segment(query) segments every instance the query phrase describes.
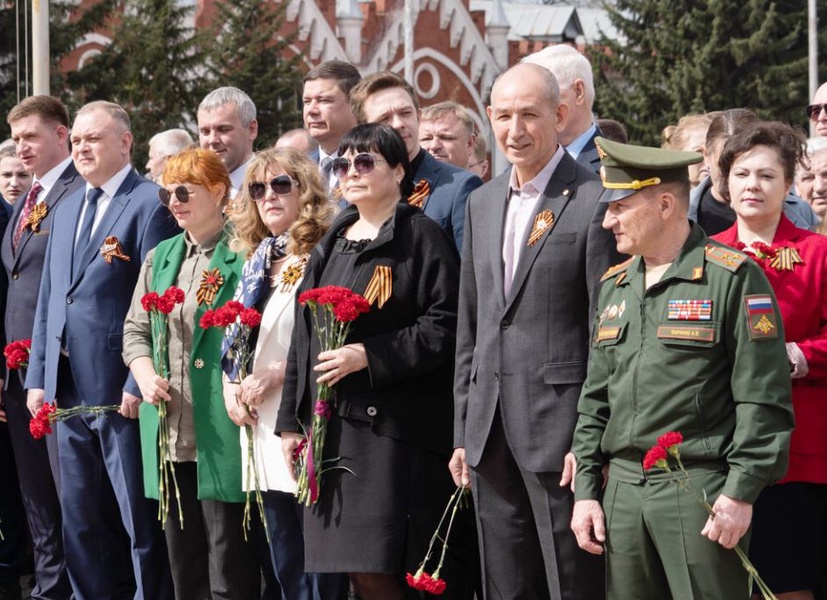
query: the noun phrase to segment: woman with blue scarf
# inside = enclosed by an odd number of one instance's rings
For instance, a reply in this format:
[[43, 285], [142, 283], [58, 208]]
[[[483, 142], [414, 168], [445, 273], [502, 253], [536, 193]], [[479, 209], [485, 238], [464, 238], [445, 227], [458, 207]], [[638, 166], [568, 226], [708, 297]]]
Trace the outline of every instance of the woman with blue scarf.
[[[324, 191], [316, 164], [294, 149], [266, 150], [256, 155], [249, 166], [233, 217], [235, 228], [231, 249], [248, 254], [234, 298], [262, 313], [262, 323], [254, 335], [255, 351], [252, 371], [240, 384], [229, 383], [238, 379], [225, 359], [225, 404], [230, 417], [238, 426], [253, 425], [255, 461], [270, 534], [269, 558], [284, 599], [340, 600], [347, 597], [347, 579], [337, 575], [312, 576], [304, 573], [303, 541], [300, 509], [294, 496], [295, 484], [282, 457], [281, 443], [274, 430], [282, 392], [286, 358], [293, 330], [295, 297], [310, 251], [327, 230], [333, 211]], [[246, 474], [247, 442], [245, 427], [240, 427], [242, 472]], [[243, 481], [244, 490], [254, 489], [254, 481]]]

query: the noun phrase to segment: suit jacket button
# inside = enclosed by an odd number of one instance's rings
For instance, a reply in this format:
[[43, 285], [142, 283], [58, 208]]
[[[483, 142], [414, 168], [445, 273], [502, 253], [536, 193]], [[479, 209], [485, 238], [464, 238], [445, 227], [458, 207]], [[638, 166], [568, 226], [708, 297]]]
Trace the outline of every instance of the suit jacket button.
[[15, 281], [16, 280], [19, 278], [19, 273], [15, 271], [12, 275], [12, 277]]
[[507, 320], [503, 320], [501, 323], [501, 329], [507, 329], [509, 328], [511, 323]]
[[499, 379], [499, 374], [500, 373], [496, 372], [494, 374], [494, 379], [498, 381]]
[[376, 416], [378, 412], [375, 406], [368, 406], [366, 410], [367, 415], [371, 417], [375, 417]]
[[70, 296], [69, 295], [66, 299], [66, 304], [72, 304], [73, 302], [73, 298]]

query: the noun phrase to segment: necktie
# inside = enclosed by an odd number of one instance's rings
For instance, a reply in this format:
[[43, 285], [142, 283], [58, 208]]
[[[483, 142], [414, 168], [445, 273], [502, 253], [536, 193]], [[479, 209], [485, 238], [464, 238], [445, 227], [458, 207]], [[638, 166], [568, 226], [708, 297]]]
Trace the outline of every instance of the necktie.
[[86, 203], [87, 203], [80, 229], [80, 232], [76, 241], [73, 256], [73, 274], [77, 272], [80, 260], [89, 243], [95, 218], [97, 203], [103, 192], [100, 188], [94, 188], [87, 191]]
[[22, 209], [20, 215], [16, 232], [13, 241], [13, 246], [16, 249], [26, 227], [28, 219], [37, 200], [38, 195], [43, 188], [39, 182], [35, 182], [27, 195]]
[[329, 157], [325, 157], [321, 162], [320, 166], [320, 170], [323, 182], [325, 188], [329, 190], [330, 184], [330, 177], [332, 166], [333, 159]]

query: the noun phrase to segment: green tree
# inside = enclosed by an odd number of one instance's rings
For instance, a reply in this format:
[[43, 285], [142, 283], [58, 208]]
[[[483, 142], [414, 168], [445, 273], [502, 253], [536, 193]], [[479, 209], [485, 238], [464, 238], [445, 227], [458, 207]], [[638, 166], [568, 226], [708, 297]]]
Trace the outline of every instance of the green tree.
[[632, 141], [647, 144], [659, 144], [661, 129], [685, 114], [739, 107], [752, 108], [763, 118], [782, 120], [799, 126], [807, 124], [803, 109], [808, 102], [806, 4], [794, 0], [618, 0], [605, 6], [611, 22], [619, 35], [616, 39], [603, 38], [591, 54], [596, 73], [597, 96], [595, 110], [603, 117], [618, 119], [626, 124]]
[[174, 0], [129, 0], [123, 4], [123, 12], [112, 24], [111, 43], [79, 70], [68, 74], [68, 82], [83, 103], [95, 100], [109, 100], [121, 104], [130, 114], [134, 139], [133, 163], [140, 166], [146, 161], [148, 140], [156, 133], [171, 128], [184, 127], [194, 122], [197, 105], [211, 82], [204, 76], [207, 70], [207, 56], [204, 42], [206, 37], [186, 24], [196, 7], [182, 5]]
[[[85, 36], [102, 25], [115, 9], [116, 0], [102, 0], [87, 8], [79, 9], [76, 2], [69, 0], [53, 0], [49, 3], [50, 17], [50, 93], [64, 101], [71, 108], [77, 108], [78, 103], [66, 84], [66, 76], [60, 67], [61, 63]], [[0, 115], [5, 115], [12, 106], [32, 91], [26, 87], [26, 76], [31, 82], [31, 64], [25, 58], [31, 55], [30, 32], [27, 33], [26, 2], [22, 0], [8, 3], [0, 2], [0, 52]], [[9, 129], [4, 118], [0, 120], [0, 140], [9, 135]], [[18, 78], [18, 58], [20, 69]]]
[[302, 74], [299, 68], [297, 57], [285, 58], [291, 38], [282, 37], [281, 33], [285, 20], [286, 2], [276, 3], [257, 0], [227, 0], [215, 4], [218, 10], [212, 35], [217, 42], [212, 47], [212, 68], [216, 79], [222, 85], [234, 86], [246, 92], [256, 105], [259, 130], [256, 147], [263, 148], [274, 143], [281, 133], [301, 125], [301, 114], [298, 107]]

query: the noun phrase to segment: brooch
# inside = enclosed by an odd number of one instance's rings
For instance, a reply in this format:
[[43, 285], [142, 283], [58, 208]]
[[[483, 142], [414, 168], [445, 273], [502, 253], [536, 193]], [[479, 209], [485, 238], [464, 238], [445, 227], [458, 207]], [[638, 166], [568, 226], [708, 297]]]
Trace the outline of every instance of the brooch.
[[552, 227], [554, 223], [554, 215], [550, 210], [546, 209], [536, 215], [532, 229], [528, 239], [528, 246], [533, 246], [537, 243], [544, 233]]
[[430, 184], [426, 179], [422, 179], [415, 184], [412, 192], [408, 198], [408, 204], [421, 209], [424, 205], [425, 201], [430, 195]]
[[100, 249], [101, 254], [107, 264], [112, 264], [113, 258], [117, 258], [126, 262], [130, 262], [131, 258], [127, 255], [124, 252], [120, 242], [116, 236], [107, 236], [105, 239], [103, 244]]
[[202, 277], [197, 293], [197, 303], [200, 305], [204, 304], [211, 305], [220, 287], [224, 283], [224, 279], [217, 267], [211, 270], [203, 270]]
[[34, 204], [26, 221], [25, 227], [29, 227], [34, 234], [39, 230], [39, 226], [41, 222], [46, 216], [48, 212], [48, 208], [45, 202]]
[[301, 260], [286, 267], [282, 273], [281, 278], [281, 292], [288, 292], [301, 278], [303, 274], [304, 268], [307, 262], [307, 258], [302, 258]]
[[370, 305], [377, 301], [377, 307], [381, 309], [391, 296], [392, 292], [392, 272], [390, 266], [377, 265], [371, 278], [366, 288], [364, 296]]
[[803, 264], [803, 260], [795, 248], [789, 247], [783, 247], [776, 250], [775, 256], [771, 257], [770, 266], [779, 271], [793, 271], [796, 264]]

